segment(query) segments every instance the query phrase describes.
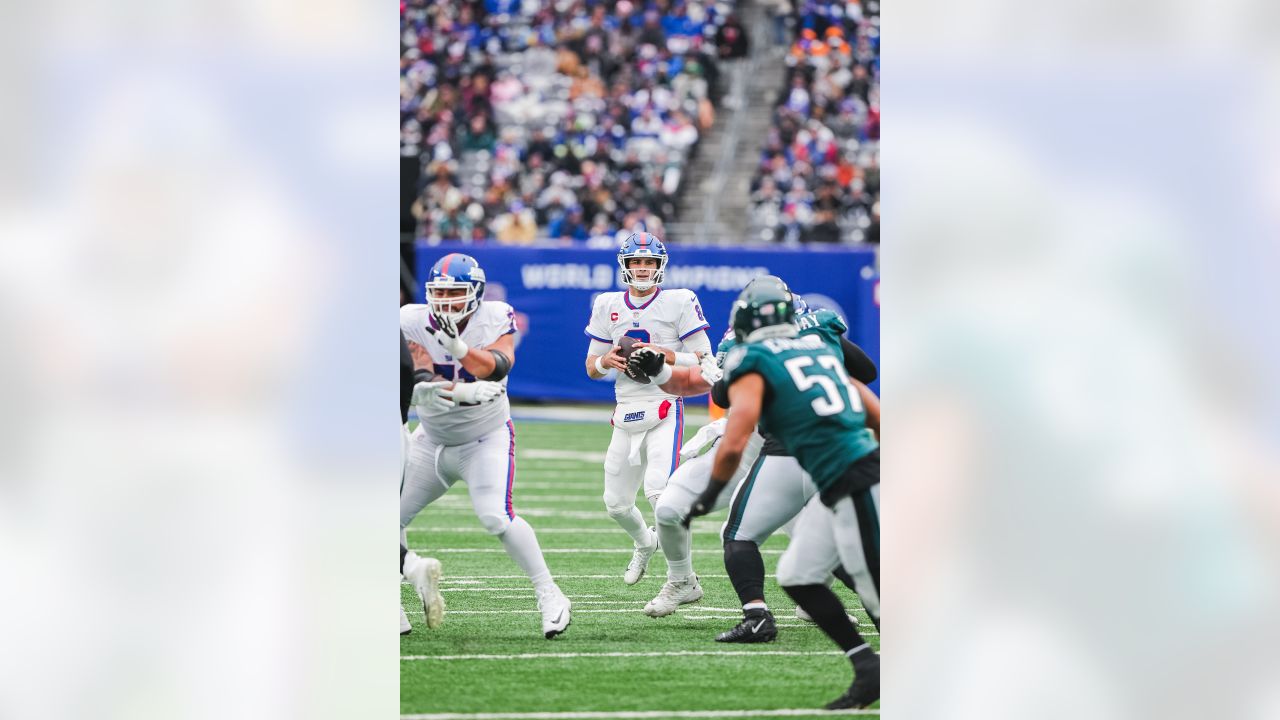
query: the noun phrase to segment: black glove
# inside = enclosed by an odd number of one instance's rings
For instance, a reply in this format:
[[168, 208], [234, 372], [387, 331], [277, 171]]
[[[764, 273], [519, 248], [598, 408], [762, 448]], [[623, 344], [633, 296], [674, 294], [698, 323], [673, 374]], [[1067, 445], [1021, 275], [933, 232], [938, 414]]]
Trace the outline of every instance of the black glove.
[[627, 375], [635, 379], [636, 374], [642, 374], [647, 378], [651, 378], [658, 374], [665, 362], [665, 355], [661, 352], [649, 347], [642, 347], [632, 352], [627, 362]]
[[708, 514], [714, 509], [717, 499], [723, 490], [724, 486], [715, 482], [709, 482], [708, 486], [695, 501], [691, 508], [689, 513], [684, 519], [682, 525], [688, 529], [693, 518], [703, 516]]

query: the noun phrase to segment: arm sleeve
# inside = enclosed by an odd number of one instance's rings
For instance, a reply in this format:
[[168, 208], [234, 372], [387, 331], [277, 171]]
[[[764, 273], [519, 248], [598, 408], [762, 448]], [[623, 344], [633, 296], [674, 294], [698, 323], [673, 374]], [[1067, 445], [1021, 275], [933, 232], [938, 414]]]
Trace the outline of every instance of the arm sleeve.
[[864, 384], [871, 384], [878, 376], [878, 371], [874, 363], [861, 348], [844, 337], [840, 337], [844, 360], [844, 364], [847, 371], [852, 378]]
[[684, 339], [683, 342], [687, 350], [695, 353], [708, 354], [712, 352], [710, 341], [705, 332], [696, 332], [696, 333]]
[[723, 378], [713, 385], [711, 391], [711, 398], [717, 405], [723, 408], [729, 408], [728, 386]]
[[608, 343], [601, 342], [597, 340], [593, 339], [589, 342], [588, 355], [593, 355], [602, 356], [608, 353], [612, 345]]

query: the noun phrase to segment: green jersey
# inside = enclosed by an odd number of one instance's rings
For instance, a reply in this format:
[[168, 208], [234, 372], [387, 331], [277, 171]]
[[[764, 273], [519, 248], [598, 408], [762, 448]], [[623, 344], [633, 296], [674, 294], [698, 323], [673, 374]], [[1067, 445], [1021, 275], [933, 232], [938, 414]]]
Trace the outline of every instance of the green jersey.
[[833, 349], [820, 332], [808, 332], [793, 338], [776, 338], [731, 347], [723, 361], [728, 385], [747, 374], [756, 372], [762, 376], [766, 387], [759, 429], [778, 439], [811, 477], [821, 491], [835, 483], [854, 461], [876, 450], [879, 445], [865, 429], [866, 413], [857, 390], [848, 377], [838, 345]]
[[[825, 309], [820, 309], [797, 316], [796, 321], [800, 335], [814, 334], [819, 336], [824, 342], [832, 346], [842, 355], [840, 339], [848, 329], [845, 323], [838, 313]], [[722, 339], [717, 350], [717, 362], [723, 369], [725, 358], [730, 350], [737, 344], [731, 328]]]

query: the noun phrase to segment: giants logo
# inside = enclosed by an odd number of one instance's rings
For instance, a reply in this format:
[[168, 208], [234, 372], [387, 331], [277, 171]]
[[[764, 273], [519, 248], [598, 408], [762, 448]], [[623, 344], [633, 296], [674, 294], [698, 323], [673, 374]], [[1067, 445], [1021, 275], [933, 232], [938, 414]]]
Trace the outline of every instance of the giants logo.
[[636, 411], [638, 412], [627, 413], [624, 417], [624, 422], [630, 422], [642, 420], [645, 416], [645, 411]]

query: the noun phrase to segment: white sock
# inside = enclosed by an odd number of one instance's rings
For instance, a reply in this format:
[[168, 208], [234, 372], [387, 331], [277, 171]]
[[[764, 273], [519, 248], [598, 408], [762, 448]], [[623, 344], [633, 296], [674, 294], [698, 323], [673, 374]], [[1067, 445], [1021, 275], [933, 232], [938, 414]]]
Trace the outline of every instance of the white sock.
[[763, 602], [751, 602], [743, 605], [743, 610], [746, 611], [752, 610], [754, 609], [767, 610], [767, 605]]
[[407, 553], [404, 559], [402, 574], [403, 576], [407, 576], [418, 563], [421, 559], [414, 551], [410, 550]]
[[668, 565], [668, 580], [673, 582], [684, 580], [693, 574], [691, 555], [691, 535], [688, 529], [679, 524], [672, 525], [660, 524], [657, 528], [660, 544]]
[[532, 527], [520, 516], [512, 521], [507, 529], [501, 536], [502, 543], [507, 553], [529, 578], [536, 589], [552, 583], [552, 577], [543, 557], [537, 537]]
[[611, 516], [633, 540], [635, 548], [649, 547], [653, 540], [649, 530], [639, 509], [633, 505], [627, 514], [620, 516]]

